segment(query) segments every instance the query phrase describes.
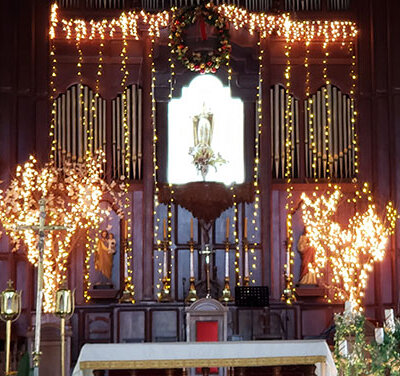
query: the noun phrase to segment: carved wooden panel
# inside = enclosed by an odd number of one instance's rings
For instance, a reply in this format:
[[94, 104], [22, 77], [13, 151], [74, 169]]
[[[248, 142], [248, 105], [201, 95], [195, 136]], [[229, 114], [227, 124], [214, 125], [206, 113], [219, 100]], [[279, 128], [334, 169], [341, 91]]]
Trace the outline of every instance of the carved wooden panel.
[[153, 342], [175, 342], [180, 340], [179, 330], [180, 331], [179, 311], [175, 310], [155, 310], [151, 312], [152, 334], [152, 338], [151, 338]]
[[84, 326], [85, 324], [85, 340], [88, 342], [111, 342], [112, 338], [112, 314], [109, 312], [89, 312], [85, 314]]
[[122, 343], [126, 343], [145, 342], [145, 311], [118, 311], [118, 341]]

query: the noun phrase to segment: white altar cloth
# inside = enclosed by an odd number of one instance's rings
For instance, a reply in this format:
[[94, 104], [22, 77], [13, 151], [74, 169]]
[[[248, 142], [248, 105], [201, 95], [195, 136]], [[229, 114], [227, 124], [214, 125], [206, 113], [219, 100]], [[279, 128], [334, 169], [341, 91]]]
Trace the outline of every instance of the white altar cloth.
[[163, 343], [117, 344], [85, 344], [82, 348], [72, 376], [93, 376], [93, 370], [120, 369], [149, 369], [207, 367], [247, 367], [283, 365], [300, 365], [317, 364], [317, 375], [324, 376], [337, 376], [337, 371], [329, 348], [325, 340], [280, 340], [278, 341], [218, 342], [185, 342]]

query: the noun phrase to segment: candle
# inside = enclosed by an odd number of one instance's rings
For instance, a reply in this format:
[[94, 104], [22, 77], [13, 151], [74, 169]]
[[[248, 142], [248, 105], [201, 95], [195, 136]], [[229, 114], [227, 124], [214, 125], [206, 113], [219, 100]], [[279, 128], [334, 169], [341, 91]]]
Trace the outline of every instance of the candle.
[[248, 253], [248, 249], [246, 245], [245, 250], [245, 258], [244, 263], [245, 263], [244, 267], [245, 271], [245, 277], [248, 278], [249, 276], [249, 270]]
[[343, 340], [339, 342], [339, 354], [343, 357], [347, 357], [348, 353], [348, 347], [347, 340]]
[[163, 222], [163, 237], [165, 241], [166, 239], [166, 220], [164, 217]]
[[375, 339], [378, 344], [382, 344], [384, 341], [384, 329], [382, 328], [375, 328]]
[[394, 313], [393, 309], [385, 309], [384, 313], [385, 315], [385, 324], [388, 329], [393, 332], [395, 328], [394, 317]]
[[191, 218], [190, 221], [190, 240], [193, 240], [193, 218]]
[[290, 251], [288, 247], [287, 251], [286, 256], [287, 261], [286, 259], [286, 273], [289, 278], [290, 274]]
[[229, 228], [230, 224], [230, 220], [228, 216], [226, 219], [226, 240], [230, 239], [229, 238], [230, 229]]
[[168, 277], [167, 262], [167, 249], [165, 248], [163, 252], [163, 277], [166, 278]]
[[345, 304], [345, 313], [348, 314], [352, 313], [354, 309], [354, 302], [350, 301], [346, 301]]
[[247, 238], [247, 217], [245, 217], [244, 222], [244, 238], [248, 239]]
[[225, 277], [228, 278], [229, 278], [229, 248], [227, 245], [225, 252]]
[[190, 249], [190, 278], [194, 278], [194, 250], [192, 246]]

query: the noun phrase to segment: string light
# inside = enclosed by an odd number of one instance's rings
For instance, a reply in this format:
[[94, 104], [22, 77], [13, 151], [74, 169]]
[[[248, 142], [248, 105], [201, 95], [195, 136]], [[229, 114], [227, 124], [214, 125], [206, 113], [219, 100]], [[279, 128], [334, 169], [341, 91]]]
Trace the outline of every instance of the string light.
[[285, 79], [285, 91], [286, 103], [284, 120], [286, 137], [285, 142], [285, 156], [286, 154], [285, 178], [287, 183], [286, 194], [286, 203], [285, 208], [287, 213], [286, 218], [286, 260], [284, 277], [285, 275], [285, 288], [281, 298], [288, 304], [292, 304], [295, 300], [292, 269], [294, 256], [293, 245], [293, 228], [292, 224], [293, 204], [292, 165], [292, 151], [293, 121], [294, 113], [293, 115], [292, 106], [293, 97], [290, 92], [291, 88], [291, 57], [292, 41], [287, 38], [285, 46], [286, 66], [284, 75]]
[[[257, 44], [259, 49], [259, 54], [258, 58], [259, 62], [258, 82], [256, 98], [257, 106], [257, 123], [255, 138], [255, 152], [254, 167], [253, 182], [255, 194], [254, 204], [253, 209], [251, 222], [254, 227], [254, 231], [252, 235], [252, 245], [250, 248], [250, 255], [252, 258], [250, 274], [250, 278], [254, 276], [254, 272], [257, 267], [257, 258], [255, 254], [255, 247], [258, 245], [256, 241], [256, 235], [259, 231], [257, 220], [260, 208], [260, 198], [259, 175], [260, 151], [260, 139], [262, 131], [263, 120], [262, 113], [262, 99], [263, 77], [262, 79], [263, 71], [263, 62], [264, 50], [261, 42], [263, 38], [261, 35]], [[252, 279], [251, 278], [252, 283], [256, 283], [253, 277]]]
[[57, 76], [57, 70], [56, 66], [57, 60], [55, 55], [56, 51], [54, 40], [50, 38], [50, 49], [51, 69], [49, 82], [50, 90], [50, 100], [52, 104], [51, 112], [51, 116], [50, 127], [49, 135], [52, 140], [51, 148], [50, 153], [50, 160], [53, 160], [57, 162], [56, 158], [57, 154], [57, 146], [58, 148], [57, 139], [58, 135], [56, 133], [56, 123], [57, 103], [55, 99], [56, 93], [55, 81]]
[[[390, 201], [385, 207], [385, 218], [381, 219], [377, 212], [376, 206], [373, 202], [372, 194], [366, 182], [362, 188], [355, 192], [353, 197], [346, 200], [355, 204], [359, 202], [366, 208], [363, 212], [357, 211], [348, 221], [347, 227], [343, 227], [332, 219], [337, 212], [339, 204], [343, 197], [340, 187], [333, 185], [333, 192], [328, 191], [326, 197], [324, 194], [318, 195], [314, 192], [311, 199], [304, 192], [301, 196], [303, 213], [302, 217], [310, 244], [315, 250], [315, 263], [309, 265], [309, 270], [319, 276], [322, 269], [329, 269], [332, 273], [332, 277], [327, 286], [334, 291], [334, 300], [347, 300], [353, 302], [355, 307], [362, 310], [361, 303], [367, 285], [368, 275], [374, 263], [383, 260], [389, 236], [393, 234], [398, 216], [397, 211]], [[332, 188], [331, 183], [327, 187]]]
[[34, 231], [17, 231], [15, 226], [24, 225], [36, 225], [39, 220], [39, 210], [37, 198], [43, 196], [46, 200], [47, 210], [46, 225], [66, 225], [69, 231], [59, 231], [47, 233], [44, 255], [44, 311], [49, 312], [53, 310], [54, 304], [54, 293], [67, 275], [67, 263], [73, 237], [77, 230], [85, 230], [97, 227], [101, 221], [101, 210], [99, 204], [105, 192], [116, 202], [120, 201], [111, 189], [101, 178], [104, 155], [99, 152], [95, 157], [88, 156], [82, 164], [74, 164], [66, 163], [62, 171], [56, 168], [53, 161], [41, 168], [32, 155], [27, 163], [17, 166], [15, 176], [11, 181], [8, 188], [0, 196], [0, 219], [8, 235], [17, 243], [21, 241], [27, 246], [28, 260], [36, 266], [38, 261], [37, 236]]
[[329, 96], [330, 82], [327, 71], [328, 67], [327, 62], [329, 54], [327, 47], [327, 42], [325, 41], [322, 46], [323, 46], [324, 55], [323, 62], [323, 78], [325, 82], [325, 87], [322, 88], [322, 94], [325, 106], [325, 129], [323, 134], [324, 136], [324, 143], [325, 149], [323, 152], [323, 163], [324, 161], [327, 167], [322, 170], [326, 172], [326, 178], [330, 181], [332, 174], [333, 160], [332, 156], [330, 152], [333, 149], [330, 146], [331, 127], [332, 117], [330, 105], [330, 94]]
[[163, 251], [162, 242], [159, 237], [160, 223], [160, 215], [159, 211], [160, 205], [158, 198], [159, 190], [157, 179], [158, 166], [157, 157], [157, 142], [158, 140], [156, 124], [156, 101], [155, 96], [156, 74], [155, 65], [153, 57], [155, 40], [152, 37], [151, 42], [150, 52], [148, 56], [151, 62], [151, 88], [150, 92], [151, 104], [151, 121], [153, 134], [152, 137], [153, 144], [152, 145], [153, 169], [153, 179], [154, 187], [153, 208], [154, 230], [154, 238], [157, 249], [155, 256], [157, 267], [157, 282], [155, 286], [158, 291], [154, 292], [159, 297], [160, 292], [163, 275], [162, 276], [163, 268]]
[[[334, 42], [340, 40], [347, 40], [356, 37], [358, 32], [356, 24], [350, 21], [330, 21], [312, 20], [304, 21], [292, 20], [289, 14], [275, 15], [269, 15], [247, 11], [234, 5], [223, 4], [218, 7], [218, 11], [225, 17], [235, 29], [246, 29], [252, 35], [258, 31], [263, 39], [269, 36], [276, 35], [292, 42], [297, 41], [323, 39], [328, 42]], [[139, 12], [131, 11], [127, 13], [123, 12], [119, 17], [101, 21], [59, 18], [57, 6], [52, 6], [50, 17], [52, 21], [50, 31], [50, 37], [72, 39], [76, 38], [85, 39], [95, 39], [107, 35], [106, 37], [120, 39], [122, 34], [133, 39], [139, 39], [138, 29], [143, 27], [151, 37], [159, 38], [161, 28], [168, 27], [173, 9], [156, 13], [148, 13], [143, 10]]]
[[306, 53], [304, 60], [304, 64], [306, 71], [305, 89], [306, 99], [305, 101], [306, 105], [306, 111], [308, 122], [309, 149], [311, 152], [311, 160], [308, 162], [311, 162], [310, 171], [308, 172], [310, 177], [313, 177], [314, 182], [318, 182], [317, 165], [317, 153], [316, 134], [314, 126], [315, 122], [313, 107], [313, 101], [312, 96], [310, 99], [310, 64], [309, 60], [310, 50], [310, 40], [305, 41]]
[[351, 57], [350, 75], [351, 81], [350, 97], [351, 101], [350, 103], [351, 115], [351, 129], [353, 136], [352, 146], [354, 151], [354, 166], [353, 177], [357, 178], [359, 170], [358, 169], [358, 150], [357, 133], [355, 127], [357, 115], [357, 112], [355, 108], [355, 96], [357, 80], [356, 67], [356, 56], [354, 48], [354, 44], [353, 41], [349, 41], [348, 44], [349, 53]]
[[[234, 264], [235, 268], [235, 282], [237, 286], [240, 286], [241, 282], [240, 267], [240, 247], [239, 243], [238, 224], [238, 208], [237, 197], [235, 193], [234, 193], [233, 194], [233, 203], [234, 213], [232, 226], [233, 228], [233, 233], [235, 241], [235, 260]], [[231, 186], [231, 190], [234, 192], [234, 187], [235, 186]]]

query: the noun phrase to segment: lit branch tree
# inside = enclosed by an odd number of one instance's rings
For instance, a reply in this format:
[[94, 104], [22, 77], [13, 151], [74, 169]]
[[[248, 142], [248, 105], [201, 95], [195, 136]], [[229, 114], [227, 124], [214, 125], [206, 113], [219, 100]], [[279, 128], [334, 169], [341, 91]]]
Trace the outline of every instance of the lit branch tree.
[[339, 201], [344, 197], [338, 186], [326, 196], [314, 194], [313, 198], [309, 198], [304, 192], [302, 196], [303, 219], [310, 244], [315, 250], [315, 264], [308, 267], [319, 276], [322, 270], [330, 271], [331, 279], [327, 287], [334, 290], [334, 299], [352, 302], [353, 306], [361, 310], [361, 301], [367, 285], [368, 274], [372, 269], [375, 262], [383, 260], [389, 237], [393, 233], [398, 215], [391, 202], [386, 205], [386, 212], [383, 219], [377, 214], [375, 205], [366, 183], [361, 191], [357, 191], [354, 198], [347, 201], [356, 203], [361, 200], [367, 204], [363, 212], [356, 212], [348, 221], [347, 226], [343, 226], [332, 219], [338, 210]]
[[31, 156], [28, 162], [21, 166], [17, 166], [16, 172], [7, 189], [0, 194], [0, 219], [7, 233], [17, 244], [24, 243], [27, 249], [27, 255], [30, 262], [35, 265], [38, 261], [37, 234], [32, 230], [19, 231], [15, 228], [19, 225], [36, 225], [39, 221], [39, 201], [42, 197], [46, 199], [46, 225], [64, 225], [68, 227], [68, 231], [52, 231], [47, 234], [44, 253], [44, 304], [43, 308], [45, 312], [53, 311], [53, 295], [66, 276], [67, 263], [74, 236], [80, 230], [96, 229], [104, 216], [99, 204], [105, 193], [118, 202], [118, 198], [111, 188], [102, 178], [102, 165], [104, 161], [104, 154], [100, 152], [95, 155], [86, 157], [83, 163], [79, 164], [66, 163], [62, 169], [57, 169], [51, 162], [40, 168], [35, 158]]

